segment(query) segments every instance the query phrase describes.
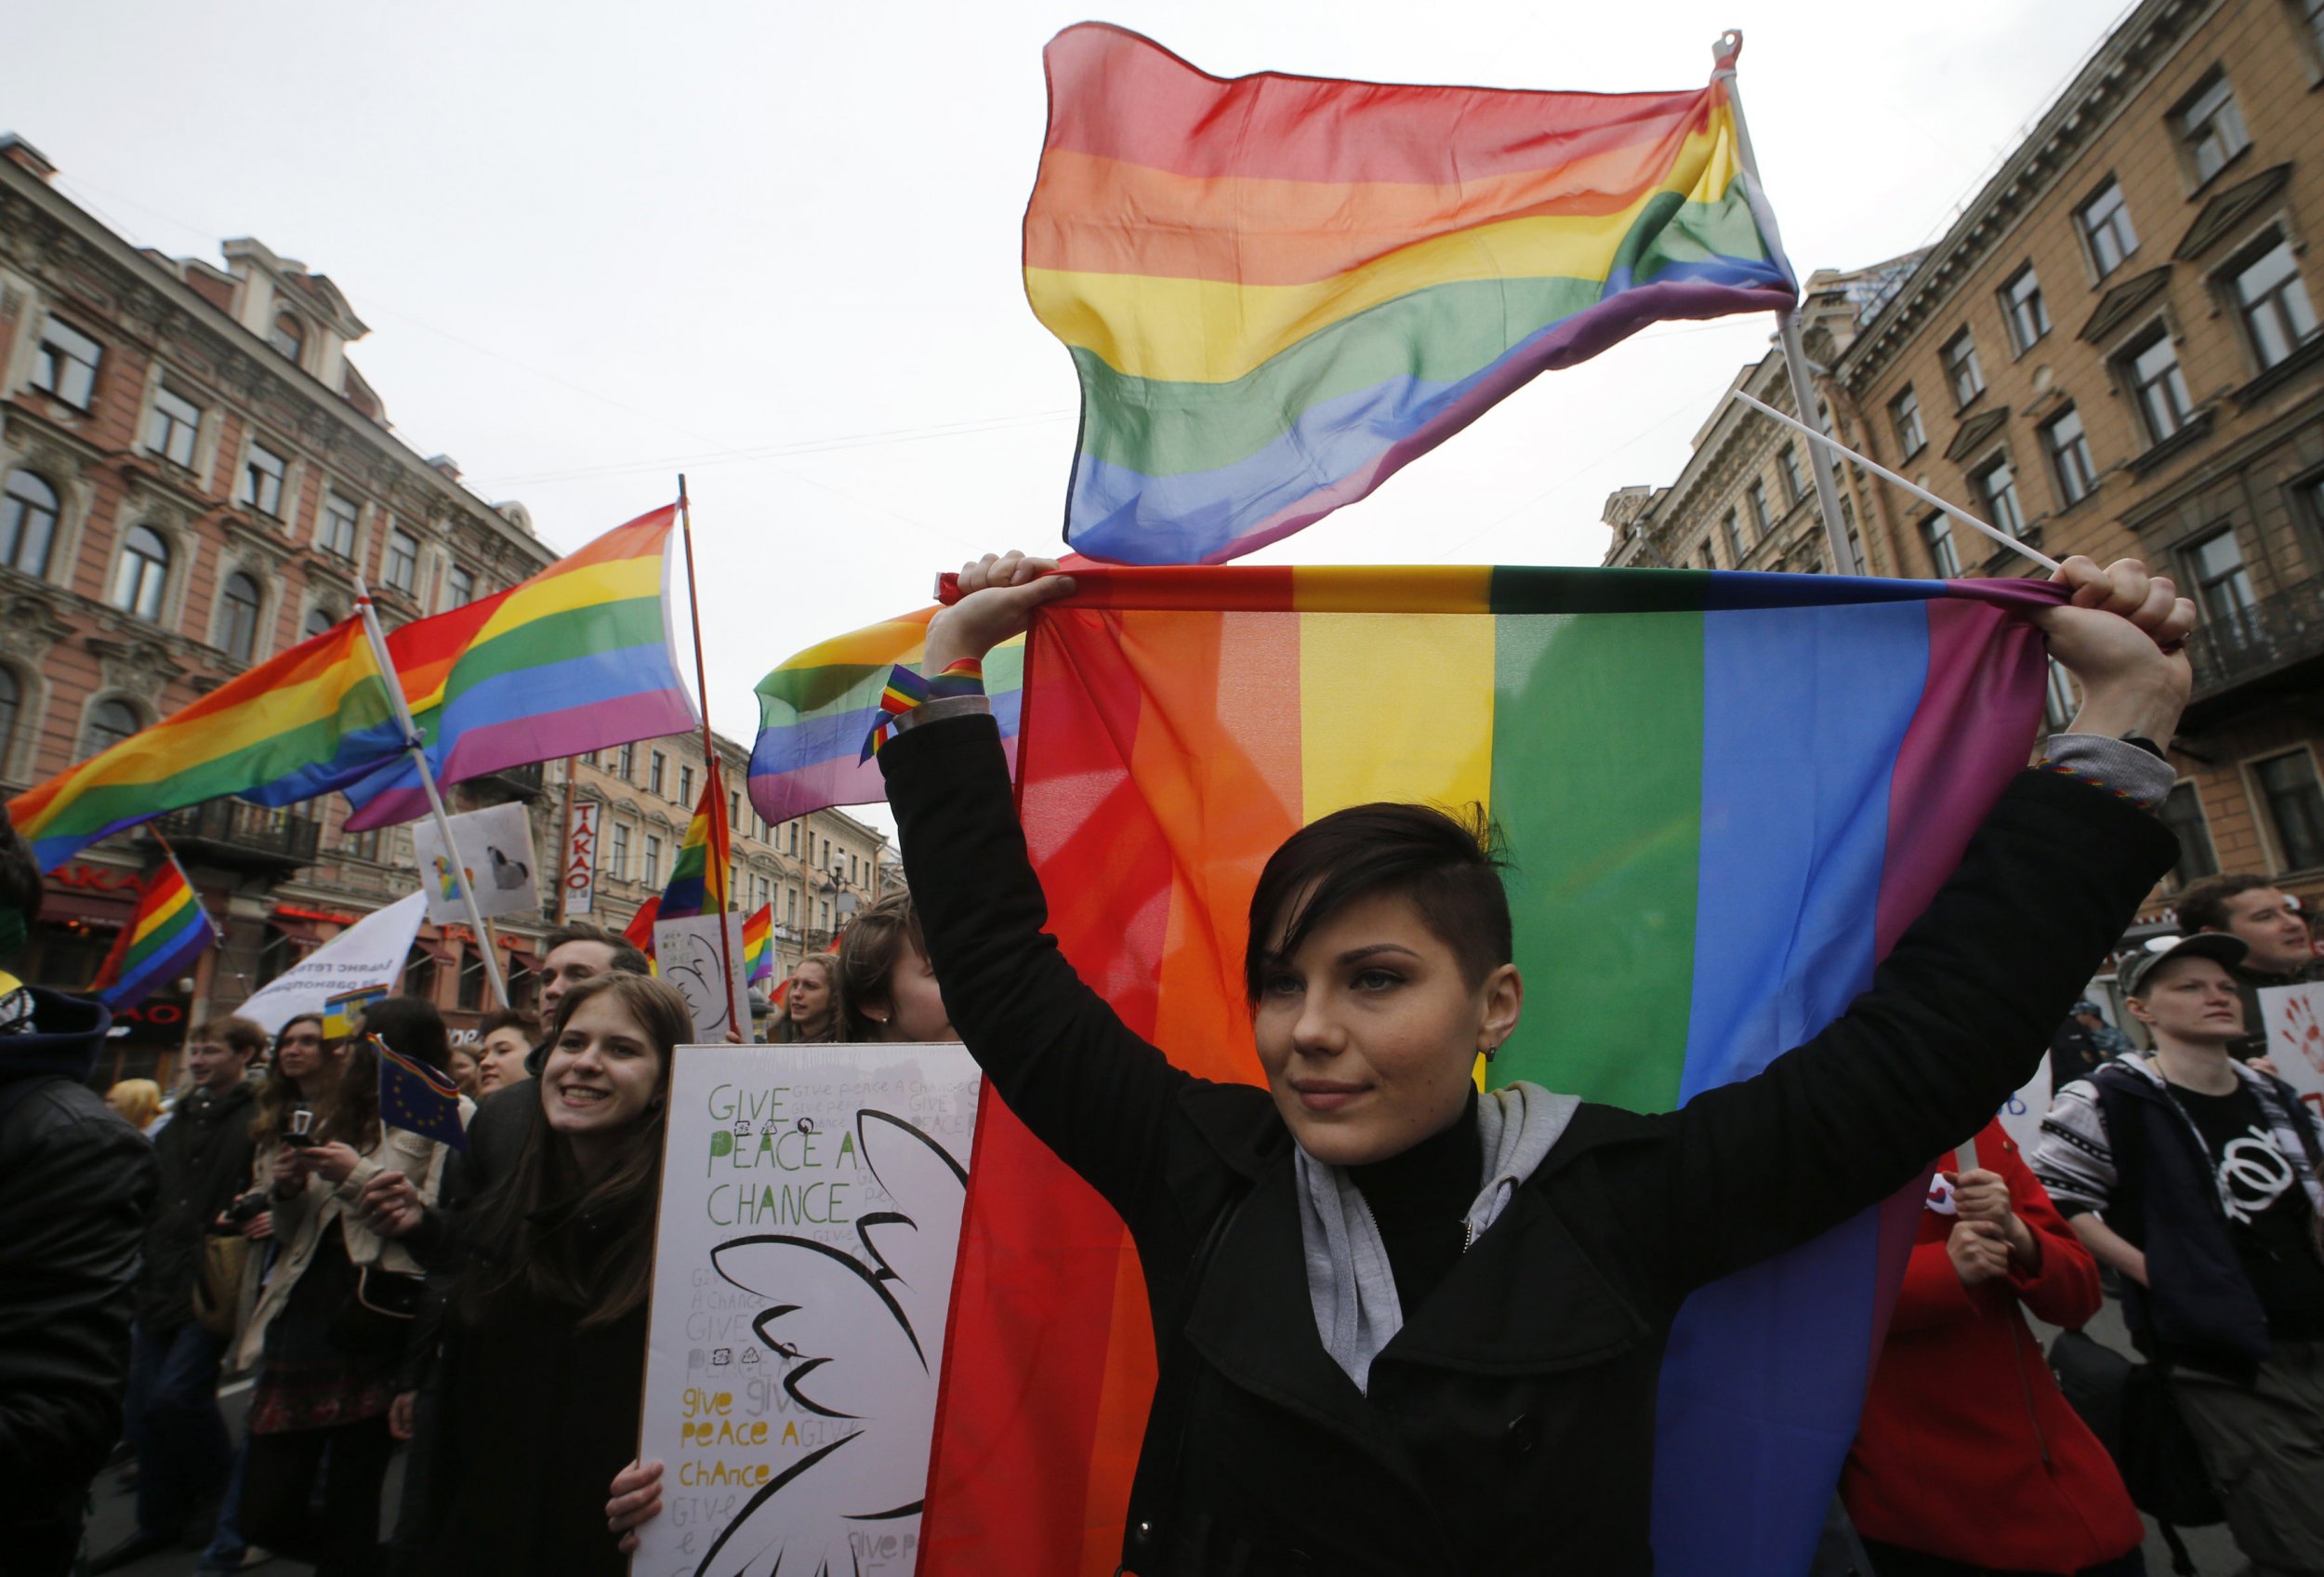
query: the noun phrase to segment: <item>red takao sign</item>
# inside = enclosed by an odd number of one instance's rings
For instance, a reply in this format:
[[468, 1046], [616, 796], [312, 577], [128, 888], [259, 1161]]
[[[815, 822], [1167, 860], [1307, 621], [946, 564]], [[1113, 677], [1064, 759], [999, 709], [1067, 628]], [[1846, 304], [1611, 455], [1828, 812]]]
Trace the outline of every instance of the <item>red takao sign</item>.
[[595, 850], [601, 804], [594, 801], [578, 801], [573, 805], [562, 853], [560, 878], [562, 893], [562, 912], [568, 916], [589, 914], [593, 909]]

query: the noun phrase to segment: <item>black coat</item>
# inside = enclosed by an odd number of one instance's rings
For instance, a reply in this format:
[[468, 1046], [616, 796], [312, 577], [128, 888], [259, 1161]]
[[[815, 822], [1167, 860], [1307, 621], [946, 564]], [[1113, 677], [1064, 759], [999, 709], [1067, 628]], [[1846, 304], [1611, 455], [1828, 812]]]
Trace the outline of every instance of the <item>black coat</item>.
[[230, 1202], [251, 1187], [256, 1147], [250, 1133], [256, 1102], [248, 1084], [238, 1081], [220, 1095], [198, 1088], [184, 1094], [152, 1143], [160, 1174], [159, 1200], [146, 1238], [136, 1298], [136, 1321], [149, 1332], [167, 1332], [193, 1318], [191, 1292], [202, 1263], [205, 1229]]
[[[2054, 1027], [2176, 849], [2158, 821], [2108, 794], [2055, 775], [2027, 773], [2011, 785], [1950, 880], [1842, 1018], [1755, 1078], [1701, 1093], [1676, 1112], [1640, 1114], [1586, 1104], [1517, 1198], [1383, 1349], [1361, 1395], [1321, 1346], [1306, 1289], [1289, 1137], [1264, 1090], [1196, 1080], [1130, 1032], [1059, 955], [1026, 853], [994, 724], [966, 718], [904, 731], [879, 753], [921, 921], [952, 1021], [1012, 1112], [1120, 1211], [1137, 1243], [1164, 1349], [1182, 1329], [1193, 1357], [1180, 1441], [1148, 1441], [1130, 1510], [1129, 1569], [1154, 1577], [1225, 1570], [1393, 1573], [1647, 1572], [1656, 1382], [1670, 1325], [1690, 1290], [1821, 1233], [1908, 1183], [1928, 1160], [1976, 1132], [2040, 1062]], [[1199, 1287], [1188, 1284], [1197, 1246], [1230, 1210]], [[1736, 1180], [1749, 1178], [1749, 1209], [1735, 1204]]]
[[34, 988], [36, 1031], [0, 1037], [0, 1531], [20, 1528], [67, 1513], [77, 1526], [86, 1490], [119, 1436], [127, 1366], [133, 1284], [156, 1184], [152, 1145], [86, 1086], [111, 1020], [99, 1003]]

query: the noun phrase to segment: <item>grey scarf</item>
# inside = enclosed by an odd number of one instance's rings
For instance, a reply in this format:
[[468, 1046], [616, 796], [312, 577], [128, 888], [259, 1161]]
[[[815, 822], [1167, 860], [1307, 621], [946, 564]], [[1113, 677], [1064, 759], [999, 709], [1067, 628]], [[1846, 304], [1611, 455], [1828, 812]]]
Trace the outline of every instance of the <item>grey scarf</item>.
[[[1315, 1160], [1301, 1148], [1295, 1152], [1306, 1274], [1317, 1331], [1325, 1349], [1362, 1392], [1367, 1389], [1370, 1364], [1405, 1321], [1383, 1241], [1368, 1208], [1345, 1170]], [[1464, 1218], [1472, 1243], [1490, 1227], [1562, 1134], [1581, 1101], [1522, 1081], [1486, 1093], [1478, 1102], [1477, 1118], [1485, 1160], [1483, 1186]]]

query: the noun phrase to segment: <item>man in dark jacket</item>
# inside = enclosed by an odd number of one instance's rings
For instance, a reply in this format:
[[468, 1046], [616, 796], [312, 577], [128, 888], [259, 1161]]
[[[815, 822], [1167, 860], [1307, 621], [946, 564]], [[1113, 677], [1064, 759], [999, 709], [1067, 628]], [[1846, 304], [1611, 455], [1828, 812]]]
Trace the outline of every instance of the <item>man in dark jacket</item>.
[[[99, 1003], [23, 986], [12, 975], [0, 974], [0, 1539], [7, 1571], [26, 1577], [61, 1577], [77, 1555], [89, 1485], [119, 1435], [127, 1360], [133, 1279], [156, 1184], [150, 1145], [87, 1087], [111, 1016]], [[13, 958], [40, 906], [41, 880], [20, 839], [0, 814], [0, 959]]]
[[2182, 929], [2189, 933], [2214, 933], [2232, 935], [2246, 944], [2246, 957], [2228, 967], [2241, 997], [2243, 1031], [2230, 1053], [2242, 1061], [2267, 1054], [2267, 1037], [2257, 994], [2261, 989], [2324, 980], [2324, 961], [2318, 961], [2299, 900], [2278, 888], [2270, 879], [2249, 872], [2212, 877], [2190, 886], [2174, 905]]
[[2131, 1013], [2148, 1027], [2157, 1047], [2150, 1059], [2121, 1058], [2060, 1093], [2044, 1122], [2034, 1168], [2092, 1252], [2124, 1278], [2124, 1316], [2141, 1350], [2172, 1365], [2172, 1392], [2218, 1490], [2238, 1547], [2261, 1574], [2324, 1571], [2324, 1264], [2316, 1237], [2324, 1135], [2287, 1084], [2229, 1055], [2243, 1032], [2234, 966], [2243, 961], [2244, 942], [2226, 933], [2201, 933], [2135, 957], [2122, 973]]
[[144, 1263], [138, 1284], [127, 1407], [127, 1436], [137, 1452], [139, 1469], [136, 1528], [126, 1540], [94, 1558], [92, 1572], [104, 1573], [173, 1545], [187, 1533], [201, 1504], [219, 1493], [231, 1465], [231, 1441], [216, 1397], [226, 1332], [196, 1315], [208, 1229], [253, 1183], [255, 1099], [244, 1074], [266, 1042], [265, 1030], [246, 1018], [230, 1017], [195, 1027], [184, 1054], [193, 1082], [153, 1143], [161, 1181], [160, 1203], [146, 1237]]

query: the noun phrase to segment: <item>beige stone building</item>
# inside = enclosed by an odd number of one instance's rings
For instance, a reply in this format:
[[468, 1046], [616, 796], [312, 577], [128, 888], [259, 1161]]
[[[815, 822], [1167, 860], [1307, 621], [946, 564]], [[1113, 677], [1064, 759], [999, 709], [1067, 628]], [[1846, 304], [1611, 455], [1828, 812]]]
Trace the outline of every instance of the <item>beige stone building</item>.
[[[2196, 696], [2170, 753], [2180, 780], [2167, 811], [2185, 854], [2148, 909], [2161, 921], [2176, 888], [2212, 869], [2265, 871], [2317, 904], [2324, 896], [2324, 345], [2316, 303], [2324, 287], [2310, 244], [2324, 228], [2324, 6], [2314, 0], [2147, 0], [2128, 15], [1916, 267], [1850, 315], [1811, 292], [1808, 343], [1837, 437], [2050, 555], [2136, 556], [2170, 570], [2202, 606], [2206, 623], [2193, 643]], [[1991, 544], [1851, 465], [1842, 486], [1876, 571], [1912, 576], [2043, 574], [2014, 549]], [[1710, 523], [1634, 488], [1608, 501], [1617, 563], [1649, 563], [1662, 515], [1684, 515], [1669, 562], [1693, 564]], [[1686, 469], [1706, 498], [1723, 497], [1721, 459], [1698, 451]], [[1644, 521], [1647, 537], [1625, 555], [1625, 530]], [[1724, 412], [1705, 428], [1705, 447], [1719, 446]], [[1744, 377], [1780, 385], [1765, 363]], [[2053, 712], [2073, 704], [2061, 678]]]

